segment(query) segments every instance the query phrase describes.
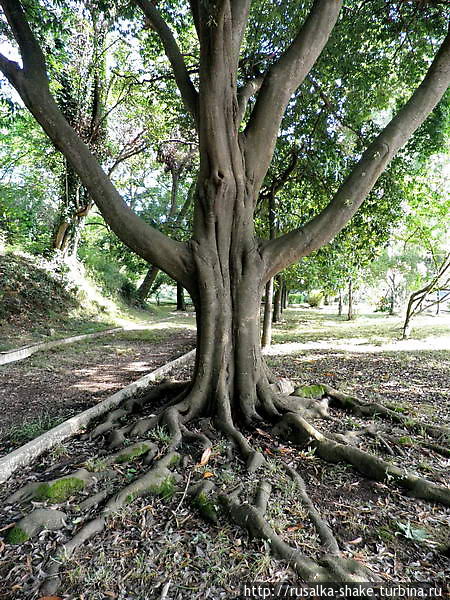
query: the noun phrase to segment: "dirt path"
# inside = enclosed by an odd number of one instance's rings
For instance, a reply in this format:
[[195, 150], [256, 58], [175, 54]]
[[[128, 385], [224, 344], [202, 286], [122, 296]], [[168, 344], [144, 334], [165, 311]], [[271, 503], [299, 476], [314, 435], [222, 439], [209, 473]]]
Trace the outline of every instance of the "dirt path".
[[185, 327], [166, 329], [161, 327], [148, 330], [128, 331], [98, 339], [86, 341], [40, 353], [22, 361], [0, 367], [0, 405], [2, 409], [0, 420], [0, 455], [6, 454], [29, 439], [60, 422], [90, 407], [147, 373], [154, 370], [193, 348], [195, 341], [195, 332]]

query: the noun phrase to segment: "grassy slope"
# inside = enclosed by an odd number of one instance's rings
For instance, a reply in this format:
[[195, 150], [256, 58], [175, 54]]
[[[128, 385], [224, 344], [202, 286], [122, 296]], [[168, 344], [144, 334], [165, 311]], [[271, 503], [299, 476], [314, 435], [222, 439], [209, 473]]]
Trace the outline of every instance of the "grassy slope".
[[69, 267], [59, 265], [30, 255], [15, 253], [0, 254], [0, 351], [6, 350], [33, 343], [103, 330], [108, 328], [145, 322], [156, 317], [164, 316], [164, 311], [157, 308], [147, 311], [132, 309], [119, 300], [104, 297], [99, 289], [86, 275], [81, 264], [73, 264]]

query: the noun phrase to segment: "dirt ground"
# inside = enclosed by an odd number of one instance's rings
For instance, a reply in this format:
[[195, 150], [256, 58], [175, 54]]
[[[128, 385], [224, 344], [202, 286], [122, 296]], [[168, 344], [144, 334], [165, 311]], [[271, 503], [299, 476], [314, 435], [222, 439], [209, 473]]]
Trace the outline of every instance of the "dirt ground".
[[36, 353], [27, 359], [0, 367], [0, 405], [2, 409], [0, 419], [0, 455], [6, 454], [26, 440], [26, 436], [32, 437], [39, 427], [46, 429], [94, 405], [130, 383], [192, 349], [195, 343], [195, 334], [185, 327], [172, 330], [160, 329], [128, 331], [56, 348], [49, 351]]
[[[204, 600], [241, 599], [244, 582], [298, 582], [298, 578], [285, 562], [274, 559], [266, 542], [251, 539], [244, 530], [221, 517], [215, 525], [205, 522], [188, 502], [184, 492], [191, 481], [208, 477], [219, 492], [242, 484], [244, 502], [253, 495], [260, 473], [249, 476], [238, 454], [231, 463], [221, 436], [214, 440], [208, 464], [201, 465], [198, 447], [182, 447], [190, 458], [185, 469], [177, 468], [181, 478], [173, 498], [144, 497], [107, 518], [106, 528], [82, 546], [71, 559], [62, 559], [63, 586], [58, 594], [65, 600]], [[316, 560], [322, 553], [320, 541], [299, 500], [297, 491], [280, 467], [281, 461], [294, 466], [304, 479], [311, 499], [333, 530], [344, 556], [358, 560], [386, 583], [421, 582], [445, 586], [450, 580], [450, 508], [414, 498], [387, 480], [376, 482], [364, 478], [348, 465], [324, 463], [309, 447], [295, 447], [273, 436], [270, 425], [262, 422], [256, 430], [244, 431], [253, 447], [260, 449], [267, 461], [265, 476], [274, 483], [267, 518], [271, 526], [285, 541]], [[450, 349], [431, 350], [428, 341], [410, 347], [388, 340], [390, 345], [372, 347], [365, 338], [357, 347], [341, 336], [339, 345], [334, 344], [326, 325], [328, 348], [302, 346], [302, 331], [295, 331], [297, 347], [274, 347], [267, 360], [277, 375], [290, 378], [296, 385], [323, 382], [369, 401], [375, 399], [399, 413], [429, 424], [450, 425]], [[193, 347], [192, 333], [182, 329], [174, 333], [162, 329], [151, 332], [128, 333], [73, 349], [71, 353], [34, 356], [27, 365], [9, 366], [3, 381], [13, 392], [31, 372], [34, 386], [24, 387], [30, 399], [43, 378], [43, 387], [31, 411], [21, 406], [10, 420], [32, 418], [37, 410], [51, 409], [44, 396], [50, 394], [61, 415], [69, 409], [65, 400], [69, 397], [74, 413], [99, 400], [161, 362]], [[81, 518], [78, 505], [92, 490], [55, 507], [68, 513], [66, 525], [58, 532], [45, 531], [19, 546], [3, 543], [1, 539], [28, 507], [5, 503], [7, 496], [29, 481], [42, 481], [69, 474], [88, 460], [100, 461], [109, 452], [102, 437], [90, 442], [76, 436], [12, 477], [0, 491], [0, 600], [37, 600], [39, 584], [49, 556], [81, 529], [84, 519], [95, 516], [94, 509]], [[422, 430], [412, 433], [397, 425], [374, 418], [361, 418], [331, 405], [331, 420], [316, 422], [320, 429], [332, 432], [359, 431], [375, 423], [399, 441], [386, 447], [370, 437], [363, 437], [359, 447], [437, 484], [450, 487], [450, 458], [423, 446], [431, 441]], [[146, 470], [143, 460], [116, 467], [119, 488]], [[163, 454], [168, 442], [164, 430], [152, 434]], [[289, 322], [278, 325], [295, 337], [291, 326], [299, 316], [292, 310]], [[177, 379], [189, 378], [188, 366], [172, 374]], [[368, 333], [356, 324], [353, 328], [364, 337]], [[144, 416], [158, 409], [152, 405], [145, 408]], [[305, 324], [305, 342], [311, 333]], [[199, 431], [200, 423], [192, 423], [192, 429]], [[46, 503], [32, 502], [35, 509]], [[336, 321], [331, 326], [348, 327]]]

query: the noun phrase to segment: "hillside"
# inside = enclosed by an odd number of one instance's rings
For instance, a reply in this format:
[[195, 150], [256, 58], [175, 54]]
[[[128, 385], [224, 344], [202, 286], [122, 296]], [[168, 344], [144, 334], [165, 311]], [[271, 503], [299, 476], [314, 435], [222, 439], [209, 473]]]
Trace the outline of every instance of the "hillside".
[[56, 260], [50, 260], [23, 253], [4, 252], [0, 254], [0, 350], [75, 333], [85, 333], [102, 329], [117, 323], [117, 318], [123, 313], [124, 307], [120, 302], [104, 297], [101, 290], [86, 274], [83, 265], [78, 262], [66, 264]]

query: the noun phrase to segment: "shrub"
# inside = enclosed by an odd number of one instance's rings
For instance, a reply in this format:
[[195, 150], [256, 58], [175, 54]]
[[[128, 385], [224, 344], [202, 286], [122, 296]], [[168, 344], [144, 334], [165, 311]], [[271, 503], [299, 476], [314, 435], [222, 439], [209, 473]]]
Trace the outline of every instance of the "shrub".
[[309, 293], [307, 299], [308, 304], [312, 307], [318, 307], [322, 305], [323, 304], [324, 296], [323, 292], [314, 290], [310, 292]]

